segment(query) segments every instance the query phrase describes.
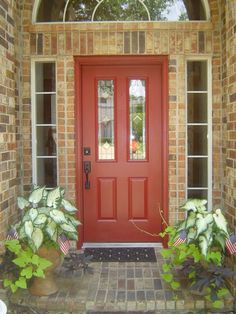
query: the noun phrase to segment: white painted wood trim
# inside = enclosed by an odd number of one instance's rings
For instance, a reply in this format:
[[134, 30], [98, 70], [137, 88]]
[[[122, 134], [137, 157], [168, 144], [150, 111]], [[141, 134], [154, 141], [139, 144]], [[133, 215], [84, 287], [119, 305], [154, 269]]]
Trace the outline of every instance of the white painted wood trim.
[[205, 9], [206, 19], [208, 21], [210, 21], [211, 20], [210, 9], [208, 0], [201, 0], [204, 8]]
[[[202, 125], [208, 125], [208, 156], [193, 156], [196, 157], [208, 158], [208, 210], [212, 209], [212, 174], [213, 176], [212, 169], [212, 113], [212, 60], [211, 56], [199, 55], [193, 56], [187, 56], [185, 59], [185, 101], [187, 107], [187, 94], [188, 96], [187, 86], [187, 61], [207, 61], [207, 74], [208, 72], [207, 90], [208, 114], [207, 121], [209, 122], [206, 124], [199, 124]], [[187, 154], [188, 150], [188, 144], [186, 139], [186, 144], [185, 149], [186, 153], [185, 160], [185, 194], [187, 198], [188, 182], [188, 157], [194, 157]], [[186, 128], [185, 127], [186, 136], [187, 140], [187, 129], [188, 125], [193, 125], [187, 123], [187, 108], [186, 106], [186, 118], [185, 122]], [[189, 187], [190, 190], [198, 189], [205, 190], [202, 187], [194, 188]], [[204, 93], [204, 91], [200, 91], [198, 92]]]
[[31, 136], [32, 148], [32, 183], [35, 184], [36, 184], [37, 180], [37, 172], [36, 153], [36, 148], [37, 144], [36, 139], [36, 95], [35, 90], [36, 92], [35, 85], [35, 61], [31, 60], [31, 126], [32, 132]]
[[41, 3], [41, 0], [35, 0], [34, 3], [32, 14], [32, 23], [36, 23], [37, 16], [40, 3]]
[[[35, 66], [36, 62], [47, 63], [45, 62], [50, 62], [55, 63], [55, 92], [47, 93], [48, 92], [43, 93], [43, 92], [39, 94], [55, 94], [56, 110], [56, 122], [58, 117], [57, 112], [57, 71], [56, 60], [51, 58], [32, 58], [31, 61], [31, 126], [32, 132], [31, 136], [32, 150], [32, 182], [33, 184], [37, 184], [37, 159], [40, 158], [44, 159], [47, 158], [52, 158], [57, 160], [57, 184], [58, 182], [58, 175], [59, 171], [58, 158], [58, 131], [57, 127], [58, 123], [54, 124], [37, 124], [36, 121], [36, 96], [40, 93], [36, 93], [36, 89], [35, 88], [36, 83], [35, 76], [36, 78]], [[57, 144], [56, 142], [57, 150], [57, 155], [55, 156], [37, 156], [37, 145], [36, 130], [36, 126], [51, 126], [56, 127], [57, 135]]]

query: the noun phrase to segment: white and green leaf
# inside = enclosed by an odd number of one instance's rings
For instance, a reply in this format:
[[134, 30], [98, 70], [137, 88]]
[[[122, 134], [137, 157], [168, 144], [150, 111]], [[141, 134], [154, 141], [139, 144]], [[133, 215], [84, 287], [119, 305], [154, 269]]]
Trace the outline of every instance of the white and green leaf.
[[34, 228], [32, 221], [28, 220], [30, 221], [26, 221], [24, 224], [24, 230], [26, 235], [30, 238], [31, 238]]
[[63, 212], [59, 210], [55, 209], [50, 211], [50, 216], [57, 224], [66, 223], [67, 221], [65, 216]]
[[78, 233], [71, 232], [67, 232], [67, 234], [66, 234], [68, 238], [68, 239], [78, 241]]
[[216, 225], [218, 228], [219, 229], [224, 232], [227, 236], [229, 236], [227, 226], [227, 222], [224, 216], [221, 211], [221, 209], [216, 209], [214, 214], [213, 215], [214, 221]]
[[25, 230], [25, 226], [23, 225], [19, 230], [19, 238], [22, 239], [26, 237], [27, 237]]
[[184, 221], [180, 222], [180, 223], [176, 225], [176, 232], [179, 234], [180, 231], [185, 230], [185, 227], [186, 223], [187, 222]]
[[38, 250], [41, 245], [42, 245], [44, 237], [43, 234], [42, 230], [38, 228], [35, 228], [32, 234], [32, 237], [31, 238], [33, 243], [34, 243], [36, 250]]
[[55, 208], [57, 207], [59, 202], [60, 202], [62, 196], [61, 195], [61, 188], [59, 187], [56, 188], [48, 192], [47, 199], [47, 206]]
[[225, 251], [225, 240], [226, 242], [225, 238], [225, 234], [219, 232], [215, 234], [214, 233], [214, 238], [215, 242], [219, 243], [223, 251]]
[[187, 218], [186, 222], [185, 229], [188, 229], [194, 226], [195, 226], [196, 222], [196, 213], [192, 211], [193, 212], [190, 212]]
[[38, 215], [38, 210], [35, 208], [31, 208], [28, 213], [29, 216], [31, 220], [32, 221], [36, 220], [35, 219]]
[[39, 207], [41, 208], [37, 208], [39, 214], [44, 214], [48, 216], [50, 212], [51, 208], [45, 207]]
[[29, 197], [29, 202], [33, 204], [38, 204], [41, 200], [42, 199], [45, 188], [46, 187], [39, 187], [41, 188], [37, 188], [33, 190]]
[[187, 211], [190, 211], [191, 210], [195, 212], [199, 209], [204, 210], [206, 210], [205, 204], [206, 206], [207, 202], [206, 200], [198, 199], [189, 199], [180, 207], [183, 209]]
[[60, 226], [64, 231], [69, 232], [76, 233], [77, 231], [75, 227], [71, 224], [65, 223], [61, 224]]
[[62, 200], [62, 204], [66, 210], [66, 211], [71, 212], [76, 212], [77, 210], [78, 209], [67, 200], [63, 199]]
[[47, 216], [44, 214], [39, 214], [35, 220], [34, 219], [34, 224], [37, 225], [41, 225], [45, 223], [47, 219]]
[[77, 219], [70, 215], [66, 215], [67, 219], [68, 221], [69, 219], [69, 223], [70, 221], [73, 225], [73, 226], [77, 227], [77, 226], [81, 225], [81, 222]]
[[209, 224], [213, 222], [212, 214], [208, 214], [205, 216], [201, 215], [203, 214], [198, 213], [197, 215], [196, 226], [197, 230], [197, 234], [196, 237], [200, 236], [199, 235], [207, 230]]
[[209, 225], [208, 223], [208, 228], [204, 231], [202, 235], [205, 237], [208, 243], [208, 247], [209, 246], [212, 244], [213, 240], [213, 225], [211, 222]]
[[47, 225], [45, 231], [46, 229], [46, 231], [50, 238], [54, 240], [55, 242], [57, 239], [57, 225], [52, 219]]
[[199, 244], [201, 251], [201, 253], [205, 256], [207, 255], [208, 247], [208, 243], [206, 238], [202, 235], [200, 236], [199, 237]]
[[23, 197], [19, 196], [18, 198], [17, 196], [17, 203], [18, 207], [22, 210], [24, 209], [29, 205], [29, 201], [27, 200]]
[[189, 243], [193, 241], [194, 240], [195, 240], [197, 232], [198, 231], [194, 228], [190, 228], [187, 234], [187, 243]]

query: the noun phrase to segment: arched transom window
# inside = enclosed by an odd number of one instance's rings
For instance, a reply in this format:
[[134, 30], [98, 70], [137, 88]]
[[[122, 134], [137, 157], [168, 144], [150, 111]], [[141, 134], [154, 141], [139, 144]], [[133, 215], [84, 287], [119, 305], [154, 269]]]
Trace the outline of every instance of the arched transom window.
[[35, 4], [33, 16], [33, 22], [72, 22], [115, 21], [177, 21], [200, 20], [209, 20], [209, 12], [207, 0], [49, 0], [38, 0]]

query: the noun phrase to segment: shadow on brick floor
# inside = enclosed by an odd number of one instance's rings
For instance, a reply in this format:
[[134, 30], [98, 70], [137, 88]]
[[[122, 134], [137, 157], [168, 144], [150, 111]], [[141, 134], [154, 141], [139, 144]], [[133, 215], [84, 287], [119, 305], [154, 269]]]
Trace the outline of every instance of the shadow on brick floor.
[[114, 262], [108, 263], [102, 262], [89, 264], [93, 269], [93, 274], [86, 273], [82, 276], [81, 272], [70, 274], [58, 271], [57, 280], [60, 288], [58, 292], [50, 296], [37, 297], [29, 294], [28, 290], [20, 291], [9, 297], [10, 305], [9, 314], [70, 314], [78, 314], [117, 313], [115, 314], [129, 313], [142, 314], [140, 313], [155, 314], [184, 314], [197, 313], [201, 314], [210, 313], [234, 313], [233, 308], [234, 301], [232, 297], [227, 298], [222, 309], [215, 311], [209, 302], [205, 302], [202, 297], [196, 296], [192, 296], [187, 289], [178, 291], [178, 299], [174, 301], [172, 292], [161, 279], [161, 267], [163, 260], [158, 250], [156, 250], [157, 262]]

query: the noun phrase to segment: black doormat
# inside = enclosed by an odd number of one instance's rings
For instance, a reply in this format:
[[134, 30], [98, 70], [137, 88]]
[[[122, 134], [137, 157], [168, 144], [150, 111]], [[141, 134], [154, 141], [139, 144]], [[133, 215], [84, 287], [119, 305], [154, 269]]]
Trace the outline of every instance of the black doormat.
[[87, 256], [91, 255], [91, 261], [96, 262], [156, 262], [156, 257], [154, 248], [86, 248], [84, 252], [86, 257]]

